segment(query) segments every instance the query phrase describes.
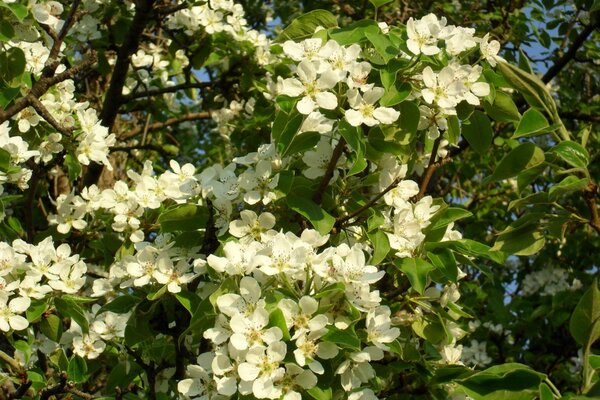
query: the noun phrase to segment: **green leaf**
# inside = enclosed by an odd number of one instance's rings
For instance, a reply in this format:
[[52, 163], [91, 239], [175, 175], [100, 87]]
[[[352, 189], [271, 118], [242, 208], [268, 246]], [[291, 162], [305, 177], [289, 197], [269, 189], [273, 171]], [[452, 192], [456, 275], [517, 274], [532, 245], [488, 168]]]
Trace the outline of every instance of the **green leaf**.
[[408, 83], [405, 82], [403, 83], [396, 82], [395, 84], [388, 89], [380, 100], [379, 104], [383, 106], [390, 107], [396, 105], [404, 101], [410, 94], [412, 90], [412, 86]]
[[530, 221], [523, 223], [518, 220], [512, 224], [504, 231], [499, 235], [492, 249], [496, 251], [501, 251], [509, 254], [525, 256], [533, 255], [541, 250], [545, 243], [544, 233], [540, 231], [538, 221]]
[[0, 19], [0, 41], [6, 42], [10, 41], [15, 34], [15, 33], [14, 29], [12, 25], [9, 21], [2, 19]]
[[480, 111], [474, 111], [469, 120], [470, 124], [462, 124], [462, 133], [465, 138], [473, 149], [480, 155], [485, 155], [492, 142], [493, 134], [490, 121], [484, 113]]
[[282, 155], [282, 157], [290, 156], [295, 154], [300, 153], [313, 148], [317, 145], [322, 135], [318, 132], [304, 132], [299, 134], [294, 137], [290, 144]]
[[501, 122], [516, 122], [521, 119], [521, 115], [518, 110], [516, 105], [509, 94], [501, 91], [498, 91], [492, 105], [487, 101], [483, 103], [484, 109], [489, 116], [496, 121]]
[[459, 141], [461, 133], [459, 119], [455, 116], [450, 116], [447, 118], [448, 124], [447, 135], [449, 143], [455, 146]]
[[81, 382], [85, 381], [88, 377], [88, 370], [86, 361], [81, 357], [75, 354], [69, 362], [67, 371], [68, 379], [75, 382]]
[[323, 341], [334, 343], [340, 347], [356, 351], [360, 350], [360, 346], [361, 342], [355, 331], [353, 327], [350, 327], [344, 330], [340, 330], [334, 326], [328, 326], [328, 332], [320, 339]]
[[154, 335], [149, 324], [148, 315], [140, 311], [140, 306], [138, 305], [135, 310], [131, 315], [127, 323], [125, 330], [125, 343], [129, 346], [133, 346], [138, 343], [142, 342], [147, 339]]
[[534, 108], [529, 108], [523, 115], [523, 116], [519, 122], [515, 131], [512, 137], [515, 138], [531, 136], [533, 134], [540, 133], [545, 130], [545, 128], [549, 127], [549, 123], [541, 112]]
[[278, 327], [281, 331], [283, 335], [282, 340], [286, 341], [290, 340], [291, 336], [289, 331], [287, 327], [286, 321], [283, 313], [280, 308], [275, 308], [269, 315], [269, 326], [274, 327]]
[[67, 300], [60, 298], [54, 298], [54, 304], [57, 310], [62, 316], [69, 317], [78, 324], [81, 328], [83, 333], [87, 333], [89, 329], [89, 324], [86, 316], [84, 311], [79, 304], [71, 300]]
[[188, 311], [192, 315], [202, 300], [195, 293], [187, 291], [182, 291], [175, 294], [176, 299], [178, 300], [180, 304], [184, 306]]
[[540, 400], [554, 400], [554, 396], [552, 391], [549, 386], [542, 382], [539, 386], [539, 394]]
[[438, 345], [446, 341], [447, 337], [446, 331], [439, 318], [433, 317], [435, 318], [422, 318], [418, 319], [411, 324], [413, 331], [419, 336], [431, 343]]
[[418, 107], [415, 103], [408, 101], [400, 103], [400, 113], [399, 124], [401, 131], [414, 135], [417, 131], [420, 116], [420, 112]]
[[506, 257], [504, 253], [490, 249], [490, 247], [476, 241], [468, 239], [462, 239], [460, 240], [448, 241], [433, 243], [426, 243], [425, 248], [426, 251], [448, 248], [460, 254], [471, 257], [481, 257], [492, 261], [499, 264], [504, 264]]
[[10, 10], [18, 19], [19, 21], [23, 21], [24, 19], [28, 14], [28, 9], [26, 5], [15, 3], [7, 4], [3, 2], [0, 2], [0, 7], [6, 8]]
[[481, 399], [490, 400], [495, 399], [526, 400], [532, 400], [537, 396], [539, 384], [547, 377], [543, 374], [539, 373], [524, 365], [516, 363], [508, 363], [496, 366], [474, 374], [468, 378], [457, 381], [464, 392], [476, 400]]
[[568, 164], [576, 168], [581, 168], [586, 169], [590, 161], [589, 152], [582, 146], [580, 144], [573, 141], [562, 141], [557, 145], [550, 150], [551, 153], [555, 154]]
[[548, 115], [558, 115], [556, 105], [552, 97], [548, 91], [545, 84], [536, 76], [505, 62], [500, 61], [497, 66], [497, 70], [500, 71], [513, 88], [520, 92], [531, 106], [545, 110]]
[[364, 145], [365, 138], [362, 131], [361, 127], [355, 127], [351, 125], [344, 119], [340, 121], [338, 129], [343, 138], [344, 138], [352, 150], [357, 151], [361, 151]]
[[316, 400], [331, 400], [333, 397], [331, 388], [323, 389], [322, 389], [317, 386], [314, 387], [306, 391], [310, 397]]
[[366, 39], [366, 33], [372, 33], [377, 34], [380, 30], [376, 21], [370, 20], [360, 20], [342, 28], [329, 29], [329, 36], [341, 45], [349, 45], [355, 43], [359, 43]]
[[406, 275], [413, 289], [414, 289], [420, 294], [422, 295], [428, 283], [428, 275], [431, 270], [435, 269], [435, 267], [426, 261], [419, 258], [404, 258], [395, 261], [395, 265]]
[[519, 48], [519, 54], [518, 67], [524, 71], [530, 74], [534, 73], [533, 72], [533, 68], [532, 70], [531, 64], [528, 58], [521, 48]]
[[600, 355], [596, 355], [592, 354], [589, 357], [589, 364], [592, 368], [593, 369], [600, 369]]
[[555, 202], [557, 200], [562, 196], [568, 193], [582, 191], [587, 188], [589, 183], [589, 179], [585, 178], [579, 178], [572, 175], [567, 177], [560, 182], [550, 188], [548, 200], [551, 202]]
[[72, 181], [76, 180], [80, 175], [81, 177], [82, 169], [82, 168], [79, 162], [75, 156], [71, 154], [67, 154], [64, 159], [64, 164], [67, 166], [69, 179]]
[[431, 219], [431, 223], [427, 230], [434, 230], [447, 227], [451, 223], [458, 220], [471, 217], [473, 214], [465, 209], [456, 207], [448, 207], [439, 212]]
[[574, 310], [569, 323], [569, 329], [571, 334], [577, 343], [585, 347], [590, 346], [600, 337], [600, 291], [598, 287], [597, 279], [595, 279], [590, 287], [581, 298]]
[[492, 182], [510, 178], [515, 176], [527, 169], [534, 167], [543, 163], [545, 159], [543, 151], [533, 143], [528, 142], [522, 144], [515, 148], [501, 160], [499, 164], [491, 176], [487, 180], [488, 182]]
[[151, 292], [147, 294], [146, 298], [151, 301], [155, 301], [158, 300], [167, 293], [168, 284], [164, 284], [159, 290]]
[[319, 10], [314, 10], [300, 16], [291, 22], [281, 33], [276, 40], [276, 42], [282, 42], [288, 40], [293, 40], [298, 41], [312, 36], [318, 27], [328, 28], [337, 27], [337, 17], [328, 11], [317, 9]]
[[0, 54], [0, 77], [8, 82], [16, 78], [21, 76], [25, 70], [26, 62], [24, 51], [17, 47], [11, 47], [5, 52]]
[[38, 300], [32, 299], [30, 306], [26, 311], [26, 317], [29, 322], [36, 322], [45, 311], [46, 311], [47, 305], [45, 301]]
[[296, 113], [292, 118], [285, 113], [286, 122], [281, 128], [281, 130], [276, 132], [274, 123], [273, 130], [273, 139], [277, 145], [278, 150], [281, 154], [285, 154], [292, 141], [298, 132], [304, 120], [304, 116]]
[[344, 284], [340, 282], [336, 282], [325, 287], [320, 290], [314, 295], [312, 296], [316, 299], [325, 298], [331, 298], [335, 297], [335, 295], [339, 294], [344, 293], [345, 289], [345, 285]]
[[388, 236], [381, 230], [376, 230], [376, 231], [368, 233], [369, 240], [370, 240], [374, 249], [374, 252], [370, 262], [373, 266], [378, 264], [385, 259], [390, 250], [390, 246]]
[[335, 218], [328, 213], [313, 201], [309, 199], [297, 196], [287, 196], [287, 203], [290, 208], [304, 217], [309, 221], [317, 231], [323, 235], [328, 234], [334, 226], [336, 221]]
[[1, 88], [0, 86], [0, 108], [5, 109], [10, 103], [20, 92], [20, 87], [16, 87], [12, 88], [11, 87]]
[[514, 208], [519, 208], [527, 205], [540, 204], [547, 204], [549, 201], [548, 193], [544, 192], [537, 192], [523, 198], [518, 199], [514, 200], [509, 203], [508, 210], [512, 210]]
[[541, 176], [542, 172], [546, 169], [547, 165], [545, 162], [540, 164], [524, 170], [517, 175], [517, 179], [518, 193], [520, 194], [530, 183], [534, 181]]
[[41, 332], [47, 337], [51, 340], [58, 343], [59, 342], [63, 332], [62, 322], [60, 318], [53, 314], [51, 314], [41, 320], [40, 325]]
[[124, 294], [117, 297], [100, 308], [100, 309], [97, 313], [97, 315], [107, 311], [119, 314], [124, 314], [129, 312], [142, 300], [139, 298], [128, 294]]
[[158, 219], [158, 223], [161, 225], [161, 229], [163, 232], [186, 231], [194, 231], [200, 229], [205, 228], [208, 221], [208, 210], [204, 207], [193, 204], [183, 204], [181, 205], [177, 205], [168, 209], [161, 214]]
[[378, 8], [386, 4], [390, 3], [395, 0], [369, 0], [370, 3], [376, 8]]
[[[105, 390], [109, 393], [113, 392], [117, 386], [122, 387], [126, 387], [142, 372], [142, 368], [135, 363], [131, 362], [120, 362], [119, 364], [113, 365], [108, 376], [106, 380], [106, 386]], [[99, 400], [98, 397], [94, 399]], [[114, 396], [113, 398], [110, 400], [114, 400]]]
[[446, 278], [453, 282], [456, 282], [458, 278], [458, 269], [456, 260], [451, 250], [447, 249], [442, 249], [436, 252], [427, 252], [427, 256], [430, 260], [435, 268], [442, 272]]
[[383, 34], [379, 33], [365, 32], [365, 35], [374, 47], [377, 52], [382, 58], [386, 64], [393, 58], [399, 54], [399, 50], [395, 48], [393, 44], [387, 36]]

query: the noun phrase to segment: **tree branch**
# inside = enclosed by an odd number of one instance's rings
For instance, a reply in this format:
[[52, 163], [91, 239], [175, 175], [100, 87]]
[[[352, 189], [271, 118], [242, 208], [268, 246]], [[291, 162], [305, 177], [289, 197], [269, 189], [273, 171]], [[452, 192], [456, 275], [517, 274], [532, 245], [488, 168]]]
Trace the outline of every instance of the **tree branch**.
[[[149, 124], [145, 130], [150, 131], [160, 130], [166, 127], [178, 124], [183, 122], [196, 120], [207, 119], [211, 117], [211, 111], [207, 111], [205, 112], [191, 113], [180, 117], [176, 117], [165, 120], [167, 121]], [[144, 127], [139, 127], [126, 132], [119, 136], [119, 139], [126, 140], [136, 136], [144, 131]]]
[[187, 8], [190, 5], [185, 2], [184, 3], [176, 5], [170, 6], [160, 7], [162, 8], [157, 9], [157, 13], [161, 15], [168, 15]]
[[104, 126], [111, 130], [113, 126], [120, 107], [122, 103], [122, 91], [125, 83], [131, 60], [130, 57], [138, 48], [142, 34], [152, 12], [152, 8], [155, 0], [136, 0], [136, 11], [132, 22], [127, 33], [125, 41], [118, 50], [116, 63], [111, 75], [111, 80], [107, 91], [99, 118]]
[[600, 18], [598, 18], [598, 12], [594, 12], [590, 17], [592, 22], [581, 31], [569, 48], [546, 72], [542, 78], [543, 83], [547, 83], [555, 77], [575, 56], [580, 47], [582, 46], [588, 37], [600, 24]]
[[0, 124], [11, 118], [27, 107], [31, 105], [31, 99], [34, 98], [39, 99], [54, 85], [58, 83], [74, 77], [80, 72], [88, 68], [96, 62], [96, 56], [93, 52], [88, 58], [79, 64], [58, 75], [46, 76], [34, 83], [30, 91], [23, 97], [17, 100], [9, 107], [5, 110], [0, 110]]
[[29, 100], [31, 105], [39, 115], [43, 117], [46, 122], [47, 122], [59, 132], [66, 136], [70, 136], [73, 132], [74, 129], [71, 127], [67, 127], [62, 125], [52, 116], [48, 110], [39, 99], [33, 96], [29, 95]]
[[320, 183], [318, 188], [313, 197], [313, 201], [318, 204], [321, 204], [324, 192], [328, 186], [330, 181], [333, 176], [337, 163], [343, 152], [346, 143], [345, 139], [341, 137], [338, 142], [332, 153], [332, 157], [328, 165], [324, 175]]
[[[125, 41], [119, 48], [117, 52], [117, 60], [111, 75], [111, 79], [104, 100], [99, 118], [103, 126], [107, 127], [111, 132], [120, 107], [122, 103], [122, 91], [125, 83], [131, 60], [130, 57], [138, 48], [142, 34], [149, 20], [152, 13], [155, 0], [135, 0], [136, 10], [133, 20], [125, 37]], [[91, 163], [83, 177], [82, 182], [83, 186], [89, 186], [97, 182], [103, 170], [103, 165], [96, 163]]]
[[562, 118], [566, 119], [583, 121], [590, 122], [600, 122], [600, 115], [597, 115], [583, 114], [579, 112], [559, 112], [559, 116]]
[[159, 88], [148, 89], [148, 90], [141, 92], [136, 92], [122, 97], [122, 102], [125, 103], [129, 101], [141, 98], [154, 96], [167, 93], [173, 93], [182, 90], [197, 88], [200, 89], [210, 86], [210, 83], [200, 82], [189, 82], [182, 84], [178, 85]]
[[590, 213], [590, 218], [589, 225], [600, 235], [600, 218], [599, 214], [596, 200], [596, 196], [598, 192], [598, 185], [592, 182], [590, 182], [584, 193], [584, 198], [589, 209]]

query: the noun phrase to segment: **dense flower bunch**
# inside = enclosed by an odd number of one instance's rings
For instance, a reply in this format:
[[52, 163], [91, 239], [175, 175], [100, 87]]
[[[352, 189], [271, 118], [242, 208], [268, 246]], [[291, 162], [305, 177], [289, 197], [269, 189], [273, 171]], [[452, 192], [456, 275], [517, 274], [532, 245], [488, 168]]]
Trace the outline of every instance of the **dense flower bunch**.
[[[104, 383], [94, 390], [103, 395], [131, 391], [144, 398], [225, 399], [234, 398], [371, 400], [388, 397], [395, 390], [398, 371], [422, 370], [435, 379], [436, 397], [474, 394], [467, 382], [473, 369], [490, 364], [489, 342], [468, 337], [477, 332], [515, 340], [506, 325], [476, 321], [461, 304], [461, 289], [474, 275], [490, 273], [478, 260], [503, 263], [507, 254], [463, 237], [455, 222], [472, 214], [426, 194], [434, 168], [444, 164], [468, 129], [492, 128], [483, 106], [493, 107], [497, 95], [511, 97], [498, 87], [499, 43], [468, 28], [454, 26], [432, 14], [396, 27], [368, 20], [340, 29], [324, 10], [284, 30], [277, 41], [250, 27], [241, 5], [229, 0], [192, 1], [175, 7], [168, 1], [153, 9], [153, 2], [90, 0], [69, 16], [60, 1], [33, 1], [26, 7], [9, 0], [0, 9], [26, 13], [1, 50], [26, 64], [7, 103], [19, 108], [0, 125], [0, 200], [7, 205], [0, 246], [0, 328], [14, 352], [0, 355], [19, 376], [40, 375], [36, 396], [57, 379], [51, 371], [62, 371], [80, 383], [92, 376]], [[172, 160], [168, 150], [152, 145], [149, 131], [180, 145], [168, 127], [197, 120], [207, 120], [191, 129], [212, 131], [215, 144], [226, 143], [224, 154], [194, 154], [220, 160], [201, 168], [194, 162]], [[568, 285], [565, 269], [549, 268], [526, 275], [521, 293], [548, 295], [580, 288], [578, 279]], [[74, 76], [97, 61], [97, 72], [111, 89], [118, 80], [114, 115], [97, 108], [104, 100]], [[236, 56], [253, 64], [250, 79], [221, 91], [198, 78], [226, 76]], [[109, 22], [120, 45], [134, 41], [138, 46], [122, 53], [107, 45], [98, 54], [86, 46], [107, 41], [99, 26]], [[142, 39], [123, 38], [122, 25], [132, 29], [146, 19], [165, 17]], [[46, 168], [52, 170], [53, 195], [33, 203]], [[24, 214], [25, 230], [12, 215], [18, 213], [14, 200], [39, 209]], [[115, 174], [109, 181], [87, 182], [98, 165]], [[257, 141], [238, 140], [249, 124], [265, 135]], [[139, 150], [155, 150], [165, 164], [135, 157]], [[130, 164], [120, 163], [115, 151], [128, 152]], [[180, 43], [197, 39], [204, 42], [183, 48]], [[126, 131], [143, 119], [145, 123], [133, 133]], [[73, 389], [76, 383], [64, 381], [61, 390]], [[243, 86], [246, 97], [231, 94]], [[107, 76], [121, 67], [122, 77]], [[38, 364], [53, 365], [40, 374]], [[478, 152], [486, 150], [470, 136]], [[183, 109], [191, 114], [177, 118]]]

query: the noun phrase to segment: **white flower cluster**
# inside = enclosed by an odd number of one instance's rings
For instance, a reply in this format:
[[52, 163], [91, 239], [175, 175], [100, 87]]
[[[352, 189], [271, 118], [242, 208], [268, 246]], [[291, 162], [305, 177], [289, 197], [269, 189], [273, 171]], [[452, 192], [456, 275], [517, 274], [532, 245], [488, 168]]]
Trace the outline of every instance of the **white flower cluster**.
[[96, 304], [92, 306], [91, 312], [85, 312], [86, 319], [90, 322], [88, 332], [84, 333], [80, 326], [72, 319], [70, 328], [64, 332], [60, 339], [59, 345], [66, 347], [72, 347], [75, 354], [90, 359], [94, 359], [100, 356], [105, 350], [107, 346], [107, 342], [114, 341], [118, 341], [123, 338], [125, 334], [125, 329], [131, 313], [118, 314], [108, 311], [104, 311], [100, 312], [100, 306]]
[[528, 296], [532, 295], [536, 293], [543, 296], [553, 296], [560, 292], [567, 291], [572, 291], [580, 289], [582, 286], [581, 282], [576, 278], [573, 279], [571, 283], [569, 283], [570, 276], [566, 270], [556, 267], [548, 267], [541, 270], [533, 272], [525, 276], [522, 281], [522, 289], [523, 295]]
[[485, 366], [489, 364], [494, 360], [490, 357], [487, 352], [487, 342], [485, 341], [480, 342], [474, 339], [470, 341], [470, 345], [463, 345], [462, 350], [462, 355], [461, 359], [464, 364], [469, 365], [481, 367]]
[[[390, 242], [390, 247], [396, 251], [395, 255], [402, 258], [414, 256], [416, 251], [422, 243], [425, 238], [423, 230], [429, 226], [431, 218], [441, 207], [433, 204], [432, 196], [425, 196], [415, 202], [410, 200], [419, 193], [419, 185], [414, 181], [406, 179], [400, 181], [395, 187], [385, 194], [383, 198], [389, 209], [384, 213], [385, 219], [384, 230]], [[385, 157], [380, 164], [380, 171], [379, 193], [387, 187], [394, 181], [405, 176], [407, 169], [407, 165], [400, 165], [395, 157]], [[457, 240], [462, 238], [460, 232], [452, 229], [454, 225], [449, 225], [443, 240]]]
[[[389, 344], [399, 336], [399, 329], [391, 326], [390, 309], [382, 305], [378, 290], [372, 291], [370, 285], [382, 278], [385, 273], [367, 264], [366, 249], [359, 245], [349, 246], [345, 244], [318, 251], [330, 238], [306, 229], [299, 237], [290, 232], [285, 233], [274, 231], [275, 217], [268, 213], [257, 214], [249, 210], [241, 211], [241, 219], [232, 221], [229, 232], [240, 240], [227, 242], [224, 246], [224, 256], [210, 255], [207, 259], [208, 266], [225, 277], [241, 277], [237, 289], [216, 298], [217, 314], [214, 327], [204, 332], [204, 337], [213, 343], [213, 350], [198, 356], [198, 364], [187, 367], [190, 378], [179, 382], [177, 389], [188, 398], [209, 397], [220, 395], [227, 399], [237, 393], [263, 398], [302, 399], [301, 391], [315, 387], [317, 376], [325, 372], [322, 360], [331, 360], [341, 354], [345, 355], [335, 368], [335, 373], [341, 376], [342, 386], [353, 398], [364, 392], [376, 398], [371, 390], [362, 386], [376, 376], [370, 361], [382, 360]], [[361, 318], [365, 319], [364, 337], [365, 347], [351, 351], [340, 347], [325, 336], [331, 331], [350, 329]], [[271, 315], [279, 311], [284, 318], [279, 325], [271, 323]], [[319, 293], [332, 287], [330, 296], [323, 297]]]
[[193, 2], [194, 4], [190, 8], [177, 11], [170, 16], [167, 21], [167, 25], [169, 29], [183, 29], [186, 35], [191, 36], [196, 35], [200, 27], [208, 34], [213, 35], [222, 32], [226, 33], [238, 41], [248, 41], [257, 46], [265, 46], [268, 42], [266, 35], [248, 27], [244, 10], [241, 4], [237, 4], [232, 0], [208, 0], [210, 1]]
[[234, 100], [232, 101], [226, 106], [212, 112], [211, 117], [217, 125], [216, 131], [224, 138], [227, 140], [235, 128], [235, 125], [231, 123], [242, 115], [246, 118], [250, 118], [254, 112], [254, 108], [256, 103], [256, 99], [251, 98], [246, 101], [239, 102]]
[[[216, 164], [204, 170], [199, 176], [199, 180], [202, 190], [202, 196], [211, 200], [216, 212], [216, 225], [222, 233], [226, 230], [233, 210], [243, 208], [243, 204], [253, 205], [261, 203], [267, 205], [279, 197], [275, 191], [279, 181], [279, 171], [282, 166], [282, 160], [277, 154], [275, 144], [266, 144], [259, 147], [257, 151], [250, 153], [243, 157], [234, 158], [233, 162], [225, 167]], [[236, 164], [247, 168], [241, 173], [236, 176]]]
[[379, 107], [375, 105], [384, 94], [384, 89], [367, 83], [368, 76], [371, 70], [371, 64], [365, 61], [360, 61], [361, 47], [356, 44], [349, 46], [341, 46], [335, 40], [330, 40], [325, 43], [319, 38], [309, 38], [299, 43], [287, 40], [282, 46], [284, 54], [299, 64], [291, 66], [296, 77], [283, 79], [279, 75], [277, 83], [277, 93], [293, 97], [300, 97], [296, 107], [301, 114], [306, 115], [314, 121], [321, 121], [321, 124], [328, 124], [329, 120], [320, 113], [319, 109], [330, 110], [336, 109], [339, 103], [344, 104], [346, 97], [348, 105], [344, 112], [346, 120], [353, 126], [359, 126], [363, 124], [370, 126], [392, 123], [398, 119], [399, 112], [388, 107]]
[[48, 237], [36, 245], [29, 244], [19, 239], [15, 240], [11, 245], [5, 242], [0, 242], [0, 330], [4, 331], [25, 329], [29, 326], [28, 320], [21, 316], [29, 307], [32, 299], [43, 299], [52, 294], [76, 294], [83, 288], [86, 280], [87, 265], [77, 254], [71, 254], [71, 247], [67, 244], [62, 244], [55, 248], [53, 241]]
[[0, 148], [4, 150], [7, 157], [9, 157], [6, 172], [0, 172], [0, 195], [4, 190], [3, 183], [12, 183], [17, 185], [19, 189], [24, 190], [28, 188], [28, 183], [32, 175], [32, 171], [22, 165], [32, 157], [38, 157], [41, 152], [34, 150], [29, 150], [29, 143], [24, 140], [21, 136], [10, 136], [9, 121], [5, 121], [0, 127]]
[[52, 224], [56, 224], [58, 232], [67, 233], [73, 228], [80, 230], [87, 227], [86, 216], [90, 215], [90, 221], [98, 209], [114, 215], [112, 229], [117, 232], [129, 232], [132, 242], [141, 242], [144, 238], [144, 234], [140, 227], [141, 223], [140, 219], [146, 209], [157, 209], [167, 200], [182, 202], [199, 193], [195, 174], [195, 167], [190, 164], [180, 165], [175, 160], [171, 160], [170, 165], [172, 170], [155, 177], [151, 162], [147, 161], [141, 174], [128, 170], [128, 176], [133, 182], [131, 189], [125, 181], [120, 180], [115, 183], [113, 188], [101, 190], [95, 185], [84, 188], [80, 195], [68, 194], [63, 194], [58, 197], [56, 202], [57, 206], [56, 214], [49, 214], [48, 221]]
[[92, 290], [92, 296], [97, 297], [104, 296], [113, 291], [115, 287], [124, 289], [155, 284], [164, 285], [166, 290], [171, 293], [180, 293], [181, 286], [190, 282], [201, 273], [207, 272], [204, 267], [205, 263], [198, 253], [199, 248], [184, 249], [175, 246], [172, 235], [168, 234], [157, 235], [153, 242], [140, 242], [135, 244], [135, 254], [125, 256], [110, 266], [108, 278], [95, 279]]
[[488, 83], [479, 81], [483, 70], [480, 65], [461, 64], [460, 55], [474, 48], [479, 44], [479, 49], [482, 57], [492, 66], [496, 65], [500, 43], [494, 40], [490, 42], [488, 33], [482, 39], [474, 36], [475, 30], [471, 28], [465, 28], [448, 25], [445, 18], [438, 19], [434, 14], [429, 14], [418, 20], [410, 18], [407, 23], [407, 47], [413, 56], [425, 55], [430, 56], [443, 52], [447, 55], [450, 61], [447, 66], [438, 71], [434, 71], [430, 66], [426, 66], [416, 78], [421, 79], [420, 95], [426, 104], [420, 105], [421, 117], [419, 129], [427, 129], [430, 137], [434, 139], [438, 137], [441, 131], [445, 131], [447, 127], [446, 116], [457, 114], [455, 108], [462, 100], [474, 106], [480, 104], [480, 98], [489, 95], [490, 89]]

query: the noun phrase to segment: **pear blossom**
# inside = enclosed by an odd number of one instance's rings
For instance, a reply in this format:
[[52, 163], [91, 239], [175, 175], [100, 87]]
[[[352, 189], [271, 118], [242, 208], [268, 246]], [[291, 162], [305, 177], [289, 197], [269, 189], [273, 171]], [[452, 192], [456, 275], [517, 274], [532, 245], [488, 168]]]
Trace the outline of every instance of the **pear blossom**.
[[411, 17], [406, 23], [408, 39], [406, 45], [411, 52], [416, 55], [422, 54], [427, 55], [433, 55], [438, 53], [442, 50], [437, 46], [439, 36], [446, 24], [446, 20], [443, 16], [439, 21], [435, 15], [431, 13], [418, 20]]
[[19, 314], [24, 313], [29, 307], [31, 302], [28, 297], [15, 297], [9, 301], [8, 295], [4, 290], [0, 290], [0, 330], [7, 332], [11, 330], [19, 331], [25, 329], [29, 326], [28, 320]]
[[397, 328], [390, 328], [391, 322], [390, 316], [391, 312], [388, 306], [380, 306], [369, 311], [367, 315], [366, 321], [367, 341], [384, 350], [390, 350], [386, 343], [390, 343], [396, 339], [400, 334], [400, 330]]
[[480, 46], [480, 51], [483, 58], [493, 67], [495, 67], [499, 58], [497, 55], [500, 49], [500, 43], [495, 40], [489, 40], [490, 34], [486, 33], [482, 39], [481, 37]]
[[276, 399], [281, 396], [281, 389], [274, 386], [274, 382], [282, 378], [285, 374], [285, 370], [281, 365], [287, 351], [286, 343], [278, 341], [265, 346], [257, 346], [250, 349], [246, 355], [246, 361], [238, 365], [238, 373], [241, 379], [245, 381], [253, 382], [252, 387], [254, 395], [258, 398], [265, 398]]
[[336, 74], [330, 70], [325, 71], [319, 78], [317, 75], [317, 70], [312, 62], [304, 60], [298, 64], [296, 72], [299, 79], [293, 78], [289, 78], [285, 79], [280, 82], [281, 87], [279, 93], [293, 97], [303, 96], [297, 104], [297, 109], [301, 114], [308, 115], [318, 107], [330, 110], [335, 109], [338, 104], [337, 98], [335, 94], [329, 91], [337, 84], [338, 78]]
[[398, 111], [388, 107], [376, 107], [375, 104], [384, 94], [384, 88], [374, 87], [365, 92], [362, 96], [357, 89], [350, 89], [347, 94], [349, 105], [353, 108], [345, 112], [345, 119], [353, 126], [359, 126], [363, 123], [368, 126], [372, 126], [380, 124], [390, 124], [397, 120], [400, 115]]

